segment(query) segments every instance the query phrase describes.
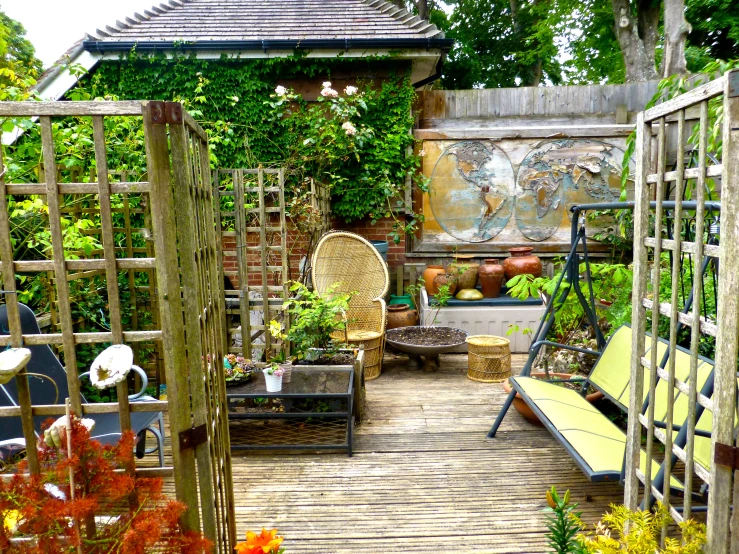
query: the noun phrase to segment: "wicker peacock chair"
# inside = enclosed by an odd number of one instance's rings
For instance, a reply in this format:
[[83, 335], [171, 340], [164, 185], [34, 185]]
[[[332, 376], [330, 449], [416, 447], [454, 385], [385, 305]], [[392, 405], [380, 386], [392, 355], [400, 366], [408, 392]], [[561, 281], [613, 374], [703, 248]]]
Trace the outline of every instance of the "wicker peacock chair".
[[365, 346], [365, 379], [373, 379], [380, 375], [386, 324], [386, 305], [383, 298], [388, 291], [389, 281], [387, 266], [379, 253], [370, 242], [358, 235], [346, 232], [329, 232], [321, 238], [316, 248], [312, 262], [312, 279], [313, 285], [318, 294], [324, 294], [332, 285], [336, 285], [335, 292], [355, 293], [349, 304], [347, 332], [350, 342], [362, 342]]

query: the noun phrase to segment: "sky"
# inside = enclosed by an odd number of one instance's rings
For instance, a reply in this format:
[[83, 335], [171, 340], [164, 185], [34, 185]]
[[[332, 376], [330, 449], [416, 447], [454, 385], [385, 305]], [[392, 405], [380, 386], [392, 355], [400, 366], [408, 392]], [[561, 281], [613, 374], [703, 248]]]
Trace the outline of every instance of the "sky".
[[36, 54], [46, 68], [52, 64], [75, 42], [87, 33], [108, 25], [114, 26], [115, 21], [158, 4], [163, 0], [0, 0], [0, 8], [11, 18], [21, 22], [27, 31], [26, 36], [36, 48]]

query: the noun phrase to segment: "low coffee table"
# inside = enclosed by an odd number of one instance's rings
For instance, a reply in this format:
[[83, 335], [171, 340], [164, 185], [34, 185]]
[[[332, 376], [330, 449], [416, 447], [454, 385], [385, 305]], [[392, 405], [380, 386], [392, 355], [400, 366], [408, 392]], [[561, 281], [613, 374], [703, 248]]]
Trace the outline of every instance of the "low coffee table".
[[269, 450], [273, 449], [314, 450], [342, 449], [352, 456], [353, 421], [354, 369], [345, 367], [329, 368], [325, 367], [293, 366], [291, 381], [283, 384], [281, 392], [267, 392], [263, 372], [257, 372], [247, 384], [227, 388], [228, 413], [232, 450]]

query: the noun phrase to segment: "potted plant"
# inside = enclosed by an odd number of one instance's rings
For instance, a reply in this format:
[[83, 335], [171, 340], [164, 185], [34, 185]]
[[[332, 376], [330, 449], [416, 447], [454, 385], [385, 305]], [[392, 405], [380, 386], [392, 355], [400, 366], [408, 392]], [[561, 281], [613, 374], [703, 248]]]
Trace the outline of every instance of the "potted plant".
[[248, 359], [234, 354], [227, 354], [224, 358], [224, 369], [226, 386], [236, 386], [248, 382], [257, 369], [255, 365]]
[[270, 359], [270, 364], [279, 366], [283, 371], [283, 383], [289, 383], [291, 379], [293, 358], [288, 358], [286, 351], [287, 340], [287, 336], [283, 331], [283, 326], [278, 320], [271, 320], [269, 324], [269, 330], [272, 337], [281, 341], [278, 353]]
[[284, 371], [277, 363], [272, 363], [262, 369], [265, 379], [265, 383], [267, 392], [280, 392], [282, 389], [282, 382]]
[[339, 335], [346, 336], [348, 322], [346, 317], [349, 307], [349, 301], [354, 294], [334, 292], [336, 286], [329, 287], [325, 295], [321, 296], [299, 283], [294, 283], [290, 289], [296, 295], [284, 303], [283, 308], [293, 319], [289, 330], [284, 336], [291, 344], [295, 358], [301, 363], [330, 363], [337, 354], [341, 345], [346, 344], [346, 340], [335, 339]]
[[[280, 324], [270, 325], [284, 342], [289, 341], [291, 349], [291, 359], [294, 365], [310, 365], [318, 369], [325, 367], [348, 367], [354, 370], [355, 393], [353, 402], [355, 421], [359, 422], [363, 415], [365, 390], [364, 377], [364, 351], [345, 348], [346, 341], [334, 337], [346, 335], [348, 321], [346, 316], [352, 294], [335, 292], [335, 286], [330, 287], [322, 297], [296, 281], [290, 289], [294, 296], [283, 304], [284, 313], [292, 318], [290, 328], [285, 332]], [[278, 355], [284, 355], [284, 349]]]
[[[420, 322], [421, 326], [413, 326], [396, 328], [388, 331], [386, 337], [387, 342], [399, 350], [417, 358], [424, 356], [427, 362], [426, 369], [434, 369], [428, 362], [434, 362], [438, 368], [440, 354], [448, 351], [464, 343], [468, 333], [462, 330], [444, 326], [435, 326], [440, 309], [447, 305], [452, 296], [449, 284], [443, 284], [438, 287], [438, 292], [430, 300], [431, 312]], [[415, 295], [425, 286], [422, 276], [417, 284], [408, 286], [406, 290], [411, 294]]]

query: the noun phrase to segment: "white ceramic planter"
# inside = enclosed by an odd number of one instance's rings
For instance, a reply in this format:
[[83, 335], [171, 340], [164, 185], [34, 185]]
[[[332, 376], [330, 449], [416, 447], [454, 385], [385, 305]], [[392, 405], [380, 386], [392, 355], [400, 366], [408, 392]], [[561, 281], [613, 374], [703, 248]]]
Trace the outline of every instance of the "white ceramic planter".
[[271, 375], [264, 369], [263, 372], [265, 379], [266, 388], [267, 392], [280, 392], [282, 388], [283, 375]]

